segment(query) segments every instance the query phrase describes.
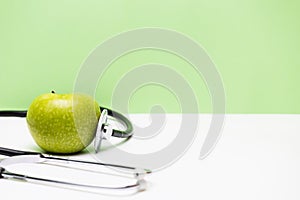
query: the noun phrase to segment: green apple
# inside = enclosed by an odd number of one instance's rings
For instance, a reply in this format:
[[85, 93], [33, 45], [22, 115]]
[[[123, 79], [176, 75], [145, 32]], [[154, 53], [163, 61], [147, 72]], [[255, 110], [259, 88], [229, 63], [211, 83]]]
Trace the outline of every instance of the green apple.
[[28, 110], [26, 119], [29, 130], [33, 138], [38, 145], [47, 152], [63, 154], [67, 154], [79, 152], [88, 146], [92, 141], [95, 135], [96, 130], [99, 117], [100, 117], [100, 108], [96, 101], [90, 96], [83, 94], [57, 94], [53, 93], [44, 94], [38, 97], [33, 101]]

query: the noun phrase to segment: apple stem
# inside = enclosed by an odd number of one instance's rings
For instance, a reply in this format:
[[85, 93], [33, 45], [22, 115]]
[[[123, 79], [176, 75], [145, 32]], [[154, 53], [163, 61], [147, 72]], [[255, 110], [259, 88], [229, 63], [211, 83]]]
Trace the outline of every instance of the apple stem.
[[55, 94], [55, 91], [53, 90], [50, 92], [53, 94]]

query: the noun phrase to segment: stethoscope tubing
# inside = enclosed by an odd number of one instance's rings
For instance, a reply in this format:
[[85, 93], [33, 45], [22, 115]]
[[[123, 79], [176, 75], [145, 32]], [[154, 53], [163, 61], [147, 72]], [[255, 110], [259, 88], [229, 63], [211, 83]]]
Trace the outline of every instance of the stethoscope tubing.
[[[100, 110], [102, 110], [106, 109], [108, 113], [108, 115], [117, 119], [118, 119], [125, 124], [126, 128], [126, 130], [117, 130], [113, 129], [112, 135], [113, 137], [124, 138], [128, 138], [132, 136], [133, 134], [133, 128], [132, 124], [129, 119], [120, 113], [111, 109], [103, 107], [100, 106]], [[27, 110], [2, 110], [4, 111], [0, 111], [0, 117], [19, 117], [23, 118], [26, 117], [27, 113]]]
[[0, 178], [9, 179], [21, 180], [26, 181], [35, 181], [49, 183], [65, 185], [76, 187], [88, 188], [100, 190], [117, 190], [136, 189], [137, 191], [141, 190], [139, 189], [141, 186], [141, 180], [137, 180], [137, 181], [135, 184], [117, 187], [102, 186], [94, 185], [89, 185], [77, 183], [68, 182], [50, 179], [48, 179], [37, 177], [30, 176], [21, 174], [15, 173], [10, 172], [5, 169], [0, 167]]

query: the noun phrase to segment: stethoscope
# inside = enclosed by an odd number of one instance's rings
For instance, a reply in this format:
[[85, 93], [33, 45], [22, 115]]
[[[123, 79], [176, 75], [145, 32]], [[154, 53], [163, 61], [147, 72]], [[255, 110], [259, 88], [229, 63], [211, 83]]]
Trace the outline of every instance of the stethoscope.
[[[85, 189], [95, 191], [101, 190], [116, 191], [142, 191], [146, 189], [146, 182], [144, 179], [144, 175], [151, 173], [150, 170], [141, 168], [121, 165], [97, 162], [93, 162], [82, 160], [69, 159], [50, 155], [46, 155], [38, 152], [24, 151], [0, 147], [0, 155], [3, 155], [7, 157], [1, 160], [0, 161], [0, 178], [7, 179], [40, 182], [67, 186], [73, 189], [75, 188]], [[125, 170], [131, 174], [135, 180], [134, 184], [113, 187], [111, 186], [91, 185], [79, 183], [69, 182], [30, 176], [23, 174], [11, 172], [5, 169], [10, 165], [30, 163], [38, 163], [49, 164], [54, 162], [68, 164], [77, 163], [94, 166], [105, 166], [107, 167]], [[104, 107], [100, 107], [101, 113], [98, 123], [94, 141], [94, 147], [96, 154], [99, 150], [103, 140], [107, 140], [111, 137], [124, 138], [130, 138], [133, 134], [133, 127], [130, 121], [125, 116], [120, 113]], [[0, 111], [0, 117], [26, 117], [27, 111]], [[109, 121], [110, 120], [115, 120], [127, 127], [125, 130], [121, 130], [115, 129]]]
[[[101, 114], [99, 119], [95, 136], [94, 141], [94, 148], [96, 153], [98, 153], [100, 149], [103, 140], [109, 140], [111, 136], [112, 137], [123, 138], [130, 138], [133, 134], [133, 128], [132, 124], [129, 119], [120, 113], [111, 109], [103, 107], [100, 106]], [[0, 111], [0, 117], [26, 117], [27, 112], [26, 110], [22, 111], [19, 111], [8, 110], [4, 111]], [[127, 127], [123, 130], [114, 129], [111, 123], [108, 122], [109, 118], [115, 121], [117, 121]]]

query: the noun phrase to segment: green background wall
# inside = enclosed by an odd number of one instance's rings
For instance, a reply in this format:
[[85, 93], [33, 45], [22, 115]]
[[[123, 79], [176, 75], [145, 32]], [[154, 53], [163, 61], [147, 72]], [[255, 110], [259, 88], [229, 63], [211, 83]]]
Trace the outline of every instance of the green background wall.
[[[34, 97], [40, 94], [55, 90], [59, 93], [68, 93], [72, 91], [75, 79], [82, 63], [93, 49], [102, 42], [116, 34], [129, 30], [142, 27], [160, 27], [176, 30], [194, 39], [206, 50], [216, 65], [223, 79], [226, 95], [226, 109], [228, 113], [300, 113], [300, 77], [300, 20], [300, 1], [252, 0], [203, 1], [199, 0], [154, 0], [148, 1], [136, 0], [0, 0], [0, 109], [27, 108]], [[156, 62], [170, 65], [185, 76], [194, 89], [202, 88], [197, 94], [201, 112], [211, 112], [210, 98], [203, 82], [189, 72], [190, 66], [179, 58], [163, 52], [145, 50], [122, 57], [110, 68], [111, 72], [101, 81], [97, 91], [96, 98], [103, 105], [110, 105], [110, 93], [119, 77], [133, 66], [150, 62]], [[130, 112], [148, 112], [151, 105], [159, 103], [165, 106], [167, 112], [178, 112], [179, 108], [175, 98], [161, 87], [149, 86], [135, 93], [129, 101]]]

